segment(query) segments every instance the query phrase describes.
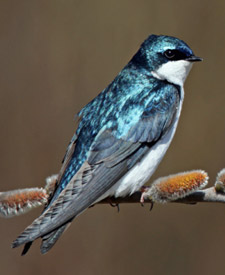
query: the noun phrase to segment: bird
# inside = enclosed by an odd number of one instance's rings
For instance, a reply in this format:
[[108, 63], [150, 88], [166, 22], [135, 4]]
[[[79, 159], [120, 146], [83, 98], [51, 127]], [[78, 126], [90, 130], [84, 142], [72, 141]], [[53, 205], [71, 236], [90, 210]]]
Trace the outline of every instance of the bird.
[[13, 248], [24, 245], [22, 256], [27, 253], [33, 241], [42, 237], [42, 243], [40, 249], [42, 254], [47, 253], [53, 246], [71, 222], [86, 209], [105, 198], [128, 196], [141, 188], [150, 178], [165, 154], [174, 136], [180, 115], [184, 98], [184, 82], [191, 69], [193, 62], [201, 61], [202, 59], [194, 54], [190, 47], [183, 41], [175, 37], [163, 35], [150, 35], [141, 45], [136, 53], [108, 86], [82, 109], [77, 114], [77, 128], [69, 144], [58, 175], [56, 187], [45, 208], [39, 217], [20, 234], [12, 244]]

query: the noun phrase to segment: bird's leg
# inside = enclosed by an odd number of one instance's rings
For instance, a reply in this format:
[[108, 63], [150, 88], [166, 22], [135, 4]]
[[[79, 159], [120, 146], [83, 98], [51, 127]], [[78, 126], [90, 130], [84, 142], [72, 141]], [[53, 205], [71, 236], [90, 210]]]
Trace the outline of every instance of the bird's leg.
[[154, 202], [151, 202], [151, 205], [149, 210], [152, 211], [154, 204]]
[[[140, 190], [141, 194], [141, 196], [140, 200], [141, 206], [144, 206], [144, 200], [146, 192], [150, 189], [149, 188], [148, 186], [142, 186]], [[150, 212], [153, 208], [154, 203], [152, 202], [151, 201]]]
[[140, 200], [141, 206], [144, 206], [144, 200], [145, 194], [146, 192], [149, 188], [145, 186], [142, 186], [140, 190], [141, 194], [141, 196]]
[[112, 207], [117, 207], [117, 210], [119, 213], [120, 209], [119, 203], [114, 203], [111, 198], [112, 197], [109, 197], [106, 199]]

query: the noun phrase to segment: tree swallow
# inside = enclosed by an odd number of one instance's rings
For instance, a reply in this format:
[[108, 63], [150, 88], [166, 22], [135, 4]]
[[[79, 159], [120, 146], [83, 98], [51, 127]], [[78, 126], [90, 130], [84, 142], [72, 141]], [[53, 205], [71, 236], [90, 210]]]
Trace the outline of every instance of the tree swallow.
[[109, 85], [95, 98], [78, 113], [79, 123], [76, 131], [67, 149], [59, 175], [55, 190], [42, 214], [13, 242], [12, 247], [16, 247], [25, 244], [22, 254], [26, 253], [35, 239], [42, 237], [41, 253], [46, 253], [55, 243], [72, 220], [86, 209], [102, 199], [112, 196], [121, 197], [129, 195], [140, 189], [149, 179], [156, 169], [167, 150], [174, 135], [180, 115], [184, 96], [183, 85], [194, 61], [201, 61], [201, 58], [197, 57], [186, 43], [174, 37], [151, 35], [143, 43], [140, 48], [130, 61]]

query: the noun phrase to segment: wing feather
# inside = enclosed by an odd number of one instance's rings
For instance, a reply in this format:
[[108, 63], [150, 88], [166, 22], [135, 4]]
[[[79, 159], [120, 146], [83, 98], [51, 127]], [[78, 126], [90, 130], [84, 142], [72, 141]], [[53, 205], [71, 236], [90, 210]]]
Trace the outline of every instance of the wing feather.
[[123, 142], [126, 149], [121, 150], [121, 157], [116, 150], [115, 153], [120, 159], [120, 161], [112, 166], [113, 155], [100, 161], [100, 159], [96, 164], [85, 162], [81, 168], [66, 187], [60, 194], [59, 196], [46, 211], [29, 226], [25, 230], [13, 243], [13, 247], [16, 247], [22, 244], [33, 241], [38, 238], [50, 233], [66, 223], [82, 212], [91, 205], [111, 187], [127, 172], [128, 168], [127, 163], [132, 154], [141, 146], [140, 142], [138, 147], [136, 143], [132, 151], [130, 147], [130, 143]]
[[[76, 174], [71, 178], [69, 182], [56, 198], [42, 214], [39, 218], [38, 218], [29, 226], [25, 230], [13, 243], [12, 247], [16, 247], [22, 244], [27, 244], [25, 248], [29, 249], [31, 242], [40, 237], [43, 237], [42, 252], [45, 253], [50, 249], [65, 229], [67, 224], [95, 202], [105, 193], [131, 168], [150, 150], [151, 146], [159, 140], [167, 131], [170, 127], [177, 110], [179, 102], [179, 96], [178, 92], [174, 87], [175, 91], [171, 94], [165, 93], [154, 100], [150, 102], [137, 123], [133, 125], [125, 135], [119, 138], [116, 135], [114, 130], [107, 129], [99, 133], [96, 137], [90, 148], [87, 160], [82, 165]], [[63, 174], [69, 164], [75, 148], [78, 137], [74, 136], [67, 152], [65, 158], [60, 174]]]

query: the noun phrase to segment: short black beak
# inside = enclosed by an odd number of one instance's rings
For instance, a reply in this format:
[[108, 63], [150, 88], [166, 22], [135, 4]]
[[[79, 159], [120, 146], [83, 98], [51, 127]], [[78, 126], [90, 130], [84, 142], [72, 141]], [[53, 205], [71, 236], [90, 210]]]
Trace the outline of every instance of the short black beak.
[[190, 56], [185, 59], [186, 60], [192, 62], [196, 62], [204, 60], [203, 59], [199, 57], [195, 56]]

